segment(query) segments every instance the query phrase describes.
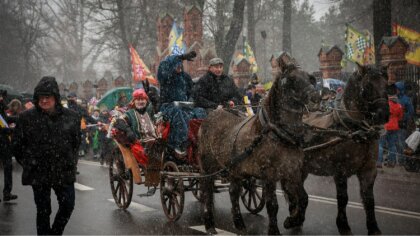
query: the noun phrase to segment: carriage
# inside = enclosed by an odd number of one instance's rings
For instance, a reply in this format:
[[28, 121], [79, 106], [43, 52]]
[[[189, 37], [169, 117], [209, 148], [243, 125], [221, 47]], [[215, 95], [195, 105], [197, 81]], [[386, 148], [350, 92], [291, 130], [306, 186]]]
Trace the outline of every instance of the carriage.
[[[134, 184], [145, 186], [149, 188], [160, 189], [160, 197], [163, 210], [168, 220], [172, 222], [177, 220], [181, 217], [184, 208], [185, 194], [190, 191], [196, 199], [201, 201], [200, 179], [209, 177], [202, 175], [200, 164], [200, 158], [197, 154], [197, 136], [202, 120], [200, 119], [192, 119], [189, 123], [189, 130], [188, 139], [189, 143], [186, 156], [179, 156], [173, 150], [166, 146], [166, 142], [169, 132], [169, 125], [162, 117], [156, 120], [155, 126], [158, 138], [153, 143], [149, 145], [148, 154], [148, 162], [147, 166], [142, 165], [133, 155], [130, 149], [122, 144], [123, 142], [114, 137], [116, 147], [112, 152], [109, 162], [109, 174], [111, 191], [116, 204], [119, 208], [124, 209], [128, 208], [132, 200]], [[263, 209], [265, 204], [264, 191], [257, 185], [258, 181], [252, 177], [243, 181], [242, 186], [241, 198], [245, 207], [250, 213], [257, 214]], [[215, 189], [221, 192], [227, 188], [229, 184], [226, 179], [222, 177], [221, 173], [217, 173], [216, 178], [223, 184], [215, 185]], [[144, 194], [141, 196], [150, 196], [154, 194]]]

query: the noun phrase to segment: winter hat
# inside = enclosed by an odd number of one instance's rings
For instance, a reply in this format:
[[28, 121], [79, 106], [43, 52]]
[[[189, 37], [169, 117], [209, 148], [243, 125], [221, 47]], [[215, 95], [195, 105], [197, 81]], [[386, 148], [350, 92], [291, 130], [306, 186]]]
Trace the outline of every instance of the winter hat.
[[209, 61], [209, 66], [217, 65], [220, 64], [224, 64], [223, 60], [220, 58], [214, 58]]
[[134, 91], [133, 94], [133, 100], [138, 99], [144, 99], [149, 100], [148, 96], [145, 91], [144, 89], [138, 89]]
[[77, 97], [76, 93], [72, 92], [68, 94], [67, 97], [68, 98], [77, 98]]
[[34, 90], [34, 94], [33, 99], [35, 104], [37, 105], [39, 100], [39, 96], [41, 95], [54, 96], [57, 104], [60, 104], [60, 97], [59, 88], [55, 78], [56, 77], [46, 76], [41, 79], [37, 85]]

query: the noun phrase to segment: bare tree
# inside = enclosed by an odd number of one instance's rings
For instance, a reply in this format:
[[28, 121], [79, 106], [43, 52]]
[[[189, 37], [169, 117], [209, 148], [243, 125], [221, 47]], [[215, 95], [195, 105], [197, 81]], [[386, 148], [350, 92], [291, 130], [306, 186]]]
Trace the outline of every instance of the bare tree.
[[[383, 36], [390, 36], [391, 34], [391, 0], [374, 0], [373, 3], [373, 32], [374, 36], [375, 48], [379, 49], [378, 48], [380, 41]], [[376, 50], [375, 53], [376, 64], [380, 64], [380, 57], [379, 50]]]
[[291, 36], [291, 26], [292, 6], [292, 0], [284, 0], [283, 2], [284, 6], [283, 25], [283, 51], [285, 51], [291, 54], [292, 53]]
[[247, 8], [247, 37], [249, 44], [254, 51], [255, 55], [256, 54], [255, 45], [255, 27], [256, 23], [255, 14], [255, 1], [253, 0], [247, 0], [246, 4]]

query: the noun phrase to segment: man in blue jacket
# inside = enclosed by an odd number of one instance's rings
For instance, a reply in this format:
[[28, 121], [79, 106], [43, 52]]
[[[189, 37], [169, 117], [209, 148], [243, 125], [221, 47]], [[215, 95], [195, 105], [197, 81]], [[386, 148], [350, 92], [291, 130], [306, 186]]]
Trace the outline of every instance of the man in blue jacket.
[[[405, 86], [404, 81], [400, 81], [396, 83], [395, 84], [395, 85], [397, 89], [398, 103], [403, 107], [404, 115], [403, 113], [403, 118], [399, 124], [400, 128], [398, 136], [399, 142], [399, 153], [403, 153], [406, 138], [408, 137], [407, 128], [409, 124], [410, 121], [414, 121], [415, 117], [415, 113], [413, 105], [410, 97], [408, 97], [405, 93]], [[401, 156], [398, 160], [399, 164], [403, 164], [404, 161]]]
[[161, 111], [165, 117], [169, 118], [170, 128], [170, 133], [168, 139], [168, 145], [179, 155], [185, 155], [185, 150], [187, 146], [188, 132], [188, 123], [191, 118], [205, 118], [205, 110], [198, 108], [191, 109], [177, 105], [175, 102], [185, 102], [190, 100], [192, 93], [193, 82], [189, 74], [183, 71], [183, 60], [187, 60], [191, 61], [197, 54], [193, 51], [189, 53], [181, 55], [170, 55], [160, 62], [157, 75], [161, 90], [160, 95]]

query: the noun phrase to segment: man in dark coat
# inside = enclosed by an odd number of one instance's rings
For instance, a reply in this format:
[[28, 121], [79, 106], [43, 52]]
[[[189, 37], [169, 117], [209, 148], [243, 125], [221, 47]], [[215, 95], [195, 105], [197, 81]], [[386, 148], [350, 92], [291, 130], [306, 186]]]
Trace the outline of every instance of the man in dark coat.
[[11, 117], [7, 116], [5, 111], [7, 107], [6, 105], [7, 91], [5, 90], [0, 90], [0, 114], [2, 121], [2, 125], [0, 125], [0, 159], [3, 163], [4, 175], [4, 179], [3, 200], [8, 201], [12, 200], [17, 199], [17, 195], [11, 194], [12, 186], [12, 152], [11, 148], [10, 137], [12, 130], [7, 124], [14, 123], [15, 121], [15, 117]]
[[241, 95], [237, 87], [231, 78], [224, 74], [223, 73], [223, 60], [219, 58], [214, 58], [210, 60], [208, 72], [202, 77], [198, 81], [194, 88], [193, 96], [196, 106], [201, 107], [207, 110], [207, 111], [211, 110], [224, 108], [233, 106], [243, 104]]
[[[37, 233], [40, 235], [62, 234], [74, 208], [75, 202], [75, 191], [74, 184], [76, 176], [77, 152], [81, 141], [80, 120], [78, 114], [62, 106], [60, 102], [60, 97], [58, 85], [54, 77], [43, 77], [35, 88], [33, 98], [35, 107], [20, 114], [16, 126], [13, 138], [14, 155], [23, 168], [22, 181], [22, 185], [31, 185], [34, 193], [34, 198], [37, 210]], [[51, 200], [51, 189], [53, 189], [57, 197], [59, 208], [52, 226], [50, 228]]]

